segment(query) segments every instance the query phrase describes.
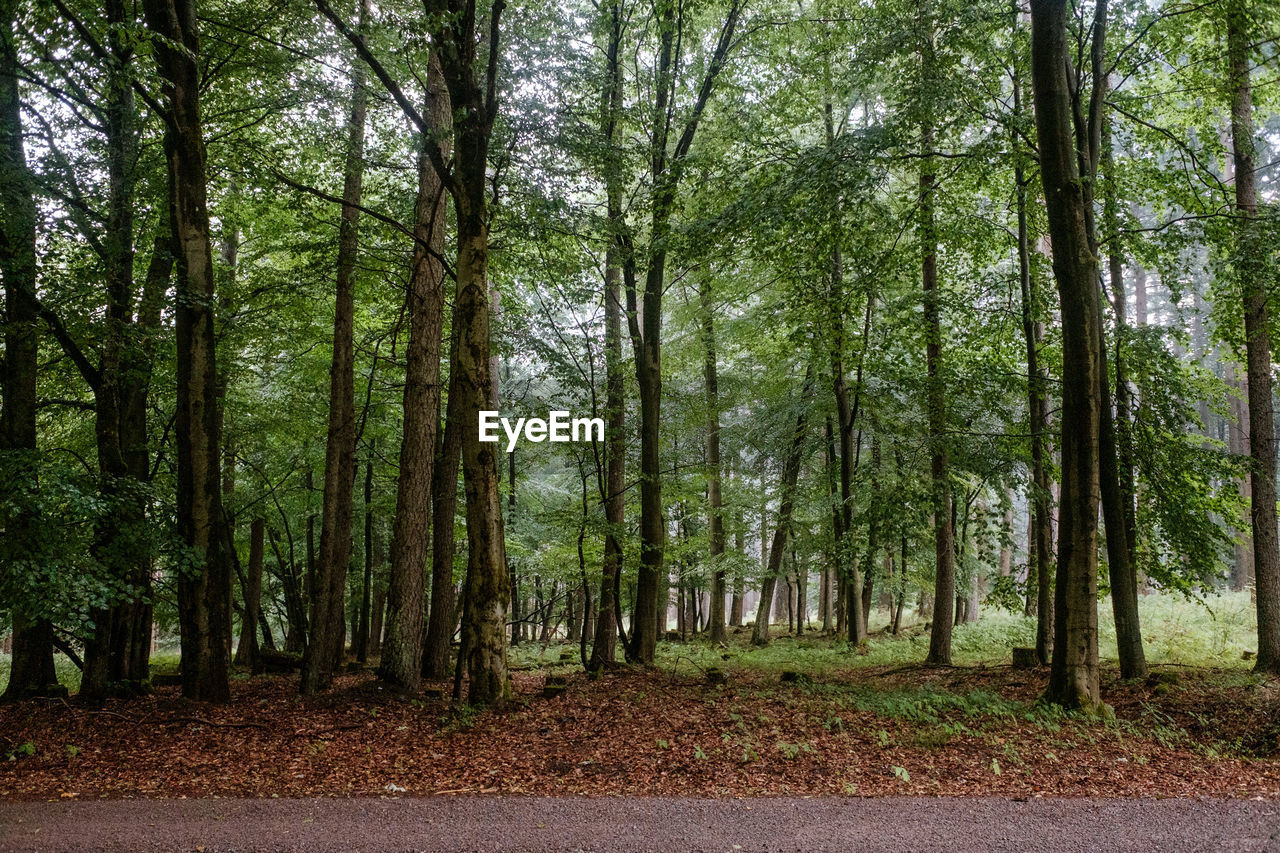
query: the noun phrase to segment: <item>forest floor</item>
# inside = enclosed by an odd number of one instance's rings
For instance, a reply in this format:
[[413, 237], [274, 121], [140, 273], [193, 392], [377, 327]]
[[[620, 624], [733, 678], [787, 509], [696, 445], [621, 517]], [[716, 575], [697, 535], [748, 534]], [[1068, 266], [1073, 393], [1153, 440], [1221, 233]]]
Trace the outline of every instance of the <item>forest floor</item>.
[[[182, 701], [175, 687], [159, 687], [152, 696], [91, 709], [57, 699], [0, 706], [0, 771], [0, 798], [60, 800], [137, 797], [281, 797], [470, 794], [733, 796], [786, 795], [934, 795], [1144, 797], [1280, 797], [1280, 682], [1260, 679], [1239, 664], [1233, 668], [1157, 664], [1144, 682], [1121, 682], [1111, 667], [1104, 672], [1104, 699], [1115, 709], [1115, 720], [1084, 719], [1036, 703], [1048, 673], [989, 663], [930, 669], [915, 663], [880, 663], [821, 636], [776, 638], [767, 650], [753, 650], [740, 633], [722, 650], [702, 643], [663, 643], [659, 667], [646, 670], [622, 667], [590, 682], [575, 660], [561, 661], [562, 647], [525, 644], [513, 653], [515, 697], [506, 711], [477, 713], [439, 698], [401, 698], [382, 688], [369, 670], [340, 676], [332, 690], [311, 700], [298, 698], [296, 676], [238, 677], [229, 706], [207, 706]], [[547, 674], [565, 675], [569, 687], [555, 699], [541, 695]], [[704, 672], [713, 665], [723, 670], [726, 683], [710, 684]]]

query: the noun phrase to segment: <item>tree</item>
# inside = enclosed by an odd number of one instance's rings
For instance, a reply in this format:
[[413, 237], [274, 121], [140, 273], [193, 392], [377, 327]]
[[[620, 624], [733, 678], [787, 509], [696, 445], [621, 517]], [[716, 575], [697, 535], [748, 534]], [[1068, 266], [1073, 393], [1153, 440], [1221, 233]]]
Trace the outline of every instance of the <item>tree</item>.
[[[36, 211], [25, 155], [15, 33], [19, 3], [7, 1], [0, 9], [0, 147], [0, 273], [4, 280], [5, 306], [3, 410], [0, 414], [0, 448], [6, 458], [5, 497], [19, 508], [4, 521], [8, 543], [6, 561], [30, 560], [37, 551], [37, 519], [18, 490], [35, 488], [37, 436], [36, 423], [37, 336], [36, 261]], [[46, 695], [58, 684], [54, 667], [52, 626], [47, 619], [15, 613], [12, 671], [3, 699], [12, 700], [34, 695]]]
[[1231, 115], [1232, 158], [1234, 163], [1236, 232], [1235, 267], [1242, 287], [1247, 367], [1251, 511], [1258, 633], [1256, 672], [1280, 674], [1280, 536], [1277, 532], [1276, 509], [1276, 462], [1274, 442], [1270, 336], [1268, 314], [1267, 275], [1259, 226], [1250, 78], [1250, 16], [1243, 0], [1231, 0], [1226, 8], [1228, 74]]
[[[351, 100], [338, 247], [328, 427], [326, 449], [320, 545], [311, 617], [312, 636], [303, 661], [301, 691], [307, 696], [327, 687], [341, 662], [345, 643], [345, 607], [347, 566], [351, 556], [356, 433], [354, 405], [354, 277], [358, 253], [360, 204], [363, 178], [367, 97], [363, 62], [354, 61], [351, 72]], [[357, 32], [364, 30], [369, 12], [368, 0], [361, 0]]]
[[189, 699], [224, 702], [230, 699], [231, 575], [221, 498], [221, 450], [218, 425], [216, 346], [214, 334], [214, 280], [207, 200], [205, 151], [200, 110], [200, 49], [194, 0], [146, 0], [144, 7], [148, 28], [155, 34], [154, 55], [165, 86], [164, 124], [172, 231], [176, 257], [177, 409], [175, 428], [178, 462], [178, 534], [189, 552], [178, 586], [182, 655], [182, 692]]
[[[1098, 262], [1088, 233], [1086, 196], [1076, 147], [1066, 34], [1066, 3], [1059, 0], [1035, 0], [1032, 4], [1032, 81], [1042, 177], [1053, 247], [1053, 266], [1060, 296], [1063, 331], [1063, 386], [1061, 454], [1062, 480], [1052, 663], [1047, 698], [1066, 707], [1096, 709], [1100, 703], [1097, 633], [1097, 566], [1101, 408], [1101, 333], [1098, 300]], [[1094, 15], [1095, 44], [1100, 45], [1105, 24], [1105, 0]]]

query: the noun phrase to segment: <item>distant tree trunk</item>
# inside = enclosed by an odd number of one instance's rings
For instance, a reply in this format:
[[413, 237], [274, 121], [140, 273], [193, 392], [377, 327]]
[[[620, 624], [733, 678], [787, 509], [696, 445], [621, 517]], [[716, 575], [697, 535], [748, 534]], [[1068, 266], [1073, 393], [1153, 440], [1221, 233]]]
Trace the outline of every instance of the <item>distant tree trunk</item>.
[[[359, 223], [364, 167], [365, 128], [368, 96], [365, 84], [365, 65], [356, 57], [351, 66], [351, 100], [338, 245], [328, 419], [319, 556], [311, 606], [312, 637], [304, 656], [301, 678], [301, 693], [308, 696], [328, 687], [344, 656], [346, 581], [352, 545], [353, 502], [356, 432], [354, 405], [354, 282], [359, 243]], [[360, 0], [357, 31], [365, 32], [370, 0]]]
[[[461, 395], [457, 391], [456, 371], [451, 371], [445, 422], [433, 476], [432, 491], [432, 573], [431, 598], [423, 660], [423, 677], [434, 680], [446, 679], [451, 673], [451, 643], [457, 621], [457, 589], [454, 582], [455, 528], [458, 482], [462, 437]], [[457, 333], [451, 335], [450, 362], [456, 363]]]
[[[1230, 400], [1232, 416], [1228, 424], [1228, 450], [1234, 457], [1241, 458], [1249, 454], [1248, 439], [1250, 428], [1248, 414], [1248, 393], [1245, 379], [1239, 375], [1237, 364], [1229, 361], [1225, 368], [1225, 380], [1233, 390]], [[1235, 544], [1231, 577], [1232, 590], [1241, 591], [1252, 585], [1254, 577], [1252, 545], [1252, 538], [1239, 532]], [[1252, 506], [1250, 477], [1247, 472], [1237, 479], [1237, 493], [1245, 507]], [[1243, 523], [1235, 525], [1242, 532], [1244, 527]]]
[[[370, 629], [369, 652], [371, 656], [381, 656], [386, 599], [387, 594], [385, 585], [375, 582], [373, 591], [372, 608], [370, 623]], [[374, 551], [373, 555], [375, 566], [384, 566], [386, 556], [385, 552], [384, 525], [375, 523], [374, 530]]]
[[1233, 155], [1235, 178], [1235, 212], [1238, 219], [1234, 262], [1243, 290], [1249, 414], [1251, 511], [1258, 639], [1256, 672], [1280, 674], [1280, 543], [1277, 531], [1276, 459], [1275, 455], [1266, 261], [1267, 253], [1258, 218], [1250, 68], [1251, 38], [1249, 10], [1243, 0], [1231, 0], [1226, 10]]
[[384, 681], [408, 692], [416, 691], [421, 679], [424, 605], [424, 574], [431, 517], [430, 506], [440, 394], [440, 363], [444, 305], [444, 271], [442, 260], [445, 243], [446, 213], [442, 181], [433, 163], [447, 155], [446, 140], [452, 111], [439, 53], [433, 44], [427, 72], [426, 127], [421, 129], [415, 216], [413, 265], [408, 296], [410, 327], [403, 406], [404, 418], [386, 610], [386, 622], [379, 674]]
[[365, 473], [364, 492], [364, 519], [363, 572], [360, 603], [357, 627], [353, 639], [357, 659], [360, 664], [367, 663], [369, 652], [369, 640], [372, 599], [373, 571], [373, 539], [374, 515], [372, 506], [374, 442], [371, 437]]
[[[1123, 261], [1117, 249], [1118, 241], [1110, 251], [1108, 265], [1115, 320], [1116, 411], [1113, 416], [1105, 347], [1101, 347], [1100, 388], [1100, 483], [1107, 544], [1109, 577], [1121, 675], [1125, 679], [1143, 679], [1148, 673], [1142, 640], [1137, 598], [1136, 553], [1136, 525], [1129, 397], [1124, 350], [1128, 338], [1123, 275]], [[1101, 155], [1107, 193], [1104, 203], [1104, 213], [1111, 239], [1119, 241], [1118, 192], [1113, 164], [1110, 122], [1104, 119]], [[1100, 332], [1104, 327], [1103, 316], [1098, 317]], [[1100, 316], [1103, 302], [1100, 297], [1097, 301]]]
[[[510, 642], [513, 647], [520, 644], [526, 626], [522, 607], [521, 590], [516, 565], [509, 561], [507, 567], [510, 592]], [[514, 521], [517, 504], [516, 473], [516, 461], [515, 450], [513, 449], [507, 453], [507, 473], [508, 481], [507, 504], [507, 521]], [[541, 580], [535, 576], [535, 580], [539, 585]]]
[[[1028, 194], [1022, 159], [1018, 158], [1015, 167], [1015, 181], [1017, 193], [1019, 276], [1021, 293], [1022, 324], [1026, 349], [1028, 405], [1031, 440], [1032, 473], [1028, 497], [1029, 530], [1027, 550], [1027, 615], [1035, 615], [1037, 620], [1036, 637], [1037, 656], [1042, 664], [1049, 663], [1052, 651], [1053, 624], [1052, 545], [1052, 496], [1047, 464], [1047, 409], [1046, 382], [1039, 364], [1040, 328], [1035, 319], [1037, 300], [1030, 264], [1030, 241], [1027, 217]], [[1021, 115], [1021, 82], [1015, 77], [1013, 89], [1015, 115]]]
[[235, 663], [256, 672], [259, 666], [259, 650], [258, 633], [261, 620], [261, 598], [265, 532], [265, 519], [256, 515], [251, 522], [250, 535], [250, 549], [247, 578], [243, 588], [244, 610], [238, 647], [235, 657]]
[[753, 645], [766, 645], [770, 639], [770, 613], [777, 581], [782, 569], [782, 564], [794, 503], [795, 492], [805, 444], [808, 409], [813, 393], [812, 367], [806, 373], [800, 399], [800, 408], [788, 453], [782, 470], [778, 519], [766, 566], [752, 639]]
[[869, 625], [874, 594], [875, 560], [880, 549], [879, 538], [881, 521], [880, 514], [880, 487], [881, 449], [878, 435], [872, 434], [872, 509], [869, 522], [868, 544], [863, 583], [860, 592], [860, 606], [863, 626]]
[[159, 38], [152, 45], [161, 77], [166, 81], [165, 151], [168, 167], [171, 219], [177, 255], [177, 295], [175, 313], [177, 344], [177, 409], [174, 434], [177, 451], [177, 525], [180, 539], [193, 555], [195, 569], [178, 580], [178, 605], [182, 652], [182, 694], [189, 699], [224, 702], [230, 699], [231, 572], [223, 526], [214, 323], [214, 280], [206, 190], [205, 152], [200, 115], [200, 57], [194, 0], [144, 0], [147, 25]]
[[703, 278], [700, 289], [704, 352], [705, 391], [708, 408], [706, 446], [707, 486], [709, 521], [709, 546], [712, 571], [709, 613], [711, 640], [714, 645], [726, 641], [725, 612], [726, 577], [724, 563], [726, 539], [722, 512], [719, 405], [715, 336], [712, 299], [709, 274]]
[[[733, 575], [729, 622], [731, 626], [738, 627], [742, 625], [744, 605], [744, 575], [741, 567], [735, 560], [735, 567]], [[734, 506], [735, 527], [734, 534], [734, 545], [736, 556], [745, 557], [745, 524], [744, 509], [740, 501], [735, 501]]]
[[[1053, 249], [1053, 265], [1060, 297], [1063, 332], [1063, 375], [1060, 526], [1055, 609], [1055, 637], [1047, 698], [1056, 704], [1093, 710], [1100, 704], [1097, 638], [1097, 522], [1100, 499], [1099, 467], [1101, 331], [1098, 327], [1098, 266], [1088, 231], [1089, 215], [1072, 125], [1073, 93], [1066, 74], [1070, 60], [1066, 38], [1066, 0], [1031, 0], [1033, 89], [1042, 176]], [[1099, 6], [1097, 26], [1104, 25], [1105, 6]]]

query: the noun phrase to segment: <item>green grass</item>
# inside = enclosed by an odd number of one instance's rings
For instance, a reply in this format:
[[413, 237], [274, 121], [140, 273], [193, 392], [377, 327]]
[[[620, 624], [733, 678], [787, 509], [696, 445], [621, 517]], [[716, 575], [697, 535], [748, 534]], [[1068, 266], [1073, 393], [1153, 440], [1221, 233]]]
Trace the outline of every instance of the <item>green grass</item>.
[[[684, 677], [697, 677], [710, 666], [775, 674], [792, 669], [820, 681], [850, 667], [911, 665], [923, 661], [929, 644], [922, 622], [908, 616], [898, 637], [883, 633], [887, 615], [876, 611], [870, 624], [873, 635], [862, 649], [852, 650], [847, 643], [814, 633], [797, 638], [786, 636], [785, 626], [774, 626], [772, 643], [764, 647], [751, 647], [749, 628], [731, 636], [728, 649], [713, 648], [702, 639], [686, 643], [659, 643], [657, 667]], [[1148, 663], [1221, 669], [1225, 678], [1247, 680], [1252, 663], [1242, 659], [1243, 652], [1256, 650], [1255, 611], [1248, 592], [1208, 596], [1202, 604], [1169, 594], [1151, 594], [1139, 600]], [[958, 665], [1000, 664], [1009, 662], [1011, 647], [1034, 645], [1034, 619], [986, 607], [979, 622], [954, 627], [953, 662]], [[565, 673], [579, 668], [578, 643], [555, 642], [548, 644], [526, 642], [510, 650], [511, 665]], [[1109, 598], [1099, 602], [1100, 655], [1105, 662], [1115, 660], [1115, 635]], [[80, 671], [60, 653], [54, 657], [60, 681], [74, 693], [79, 687]], [[152, 658], [153, 671], [177, 669], [177, 651], [166, 649]], [[0, 654], [0, 691], [8, 683], [10, 656]], [[562, 650], [572, 651], [571, 660], [561, 660]]]

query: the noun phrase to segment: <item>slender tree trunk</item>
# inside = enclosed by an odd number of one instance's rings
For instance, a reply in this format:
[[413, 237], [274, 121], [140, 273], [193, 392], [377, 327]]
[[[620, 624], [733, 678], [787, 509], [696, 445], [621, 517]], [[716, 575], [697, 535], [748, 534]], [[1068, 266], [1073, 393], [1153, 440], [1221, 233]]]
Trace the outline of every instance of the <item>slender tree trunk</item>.
[[170, 208], [177, 267], [176, 331], [177, 341], [177, 411], [174, 433], [177, 452], [177, 523], [179, 538], [189, 550], [195, 567], [178, 581], [178, 605], [182, 650], [182, 693], [188, 699], [224, 702], [230, 699], [231, 572], [223, 526], [214, 324], [214, 280], [206, 190], [205, 152], [200, 112], [200, 59], [194, 0], [146, 0], [144, 6], [148, 27], [161, 38], [153, 42], [153, 51], [166, 86], [165, 150], [168, 166]]
[[428, 65], [426, 119], [433, 135], [421, 134], [414, 236], [415, 244], [408, 297], [410, 326], [403, 408], [404, 418], [396, 507], [391, 544], [391, 561], [386, 610], [386, 621], [379, 674], [384, 681], [408, 692], [416, 691], [421, 679], [424, 605], [424, 576], [431, 511], [430, 506], [440, 394], [440, 362], [444, 307], [443, 258], [446, 222], [444, 188], [427, 147], [436, 146], [440, 158], [448, 156], [445, 143], [452, 113], [451, 100], [446, 87], [439, 50], [433, 49]]
[[[423, 676], [433, 680], [446, 679], [451, 673], [451, 643], [457, 621], [457, 589], [454, 581], [455, 529], [458, 483], [463, 429], [460, 395], [457, 390], [457, 372], [451, 370], [445, 423], [432, 482], [432, 575], [431, 598], [423, 661]], [[457, 336], [455, 328], [450, 341], [450, 363], [457, 363]]]
[[709, 546], [712, 569], [709, 615], [712, 644], [724, 643], [726, 639], [725, 614], [726, 576], [723, 565], [726, 541], [722, 511], [719, 404], [716, 353], [712, 298], [708, 273], [702, 282], [700, 293], [705, 363], [704, 367], [707, 410], [707, 486], [709, 521]]
[[1097, 639], [1097, 567], [1101, 402], [1099, 398], [1101, 361], [1098, 299], [1098, 264], [1089, 239], [1087, 206], [1072, 128], [1072, 93], [1067, 79], [1066, 0], [1031, 0], [1033, 89], [1042, 174], [1063, 326], [1062, 477], [1052, 666], [1047, 698], [1060, 705], [1094, 710], [1100, 703]]
[[805, 444], [808, 409], [813, 393], [812, 367], [806, 373], [801, 395], [800, 409], [790, 447], [782, 470], [778, 519], [768, 556], [755, 623], [753, 627], [752, 640], [753, 645], [767, 645], [770, 639], [770, 615], [777, 581], [782, 569], [782, 563], [792, 516], [797, 482]]
[[[1133, 503], [1134, 485], [1126, 366], [1123, 355], [1127, 334], [1122, 258], [1114, 247], [1109, 254], [1109, 275], [1115, 318], [1116, 413], [1112, 413], [1105, 347], [1101, 348], [1100, 387], [1101, 420], [1100, 463], [1099, 472], [1108, 557], [1108, 567], [1121, 676], [1125, 679], [1143, 679], [1148, 671], [1143, 647], [1137, 598], [1135, 508]], [[1109, 121], [1104, 121], [1101, 157], [1107, 183], [1104, 213], [1111, 238], [1118, 241], [1119, 223]], [[1104, 328], [1103, 317], [1097, 319], [1100, 332]], [[1100, 315], [1103, 301], [1100, 297], [1097, 302]]]
[[[301, 692], [308, 696], [328, 687], [342, 661], [346, 634], [345, 616], [346, 582], [352, 544], [353, 502], [356, 432], [354, 404], [354, 282], [359, 243], [359, 223], [363, 176], [367, 95], [364, 63], [353, 57], [351, 72], [352, 90], [339, 232], [328, 418], [319, 557], [312, 601], [312, 637], [303, 658]], [[369, 0], [360, 0], [357, 32], [364, 33], [369, 12]]]
[[1235, 213], [1238, 218], [1235, 266], [1243, 291], [1249, 413], [1251, 511], [1258, 636], [1256, 672], [1280, 674], [1280, 543], [1277, 531], [1276, 502], [1276, 472], [1270, 342], [1263, 234], [1257, 221], [1258, 211], [1250, 70], [1251, 37], [1248, 7], [1242, 0], [1231, 0], [1227, 8], [1228, 55], [1235, 190]]
[[243, 589], [244, 609], [238, 647], [234, 662], [255, 672], [259, 670], [259, 649], [258, 634], [261, 618], [261, 598], [265, 532], [265, 519], [256, 515], [251, 522], [248, 573]]
[[364, 488], [364, 517], [363, 572], [357, 629], [354, 633], [354, 644], [358, 662], [362, 664], [367, 663], [369, 651], [369, 639], [372, 598], [373, 572], [373, 539], [374, 515], [372, 506], [373, 492], [373, 473], [374, 443], [371, 437], [366, 465]]
[[[922, 276], [928, 381], [928, 415], [931, 438], [931, 484], [934, 522], [936, 567], [935, 600], [927, 664], [948, 666], [951, 662], [951, 641], [955, 592], [954, 537], [946, 442], [945, 388], [942, 373], [942, 342], [937, 271], [937, 239], [934, 226], [933, 199], [935, 177], [930, 157], [933, 131], [927, 123], [922, 132], [926, 156], [919, 180]], [[931, 63], [932, 46], [924, 49], [927, 64]]]

